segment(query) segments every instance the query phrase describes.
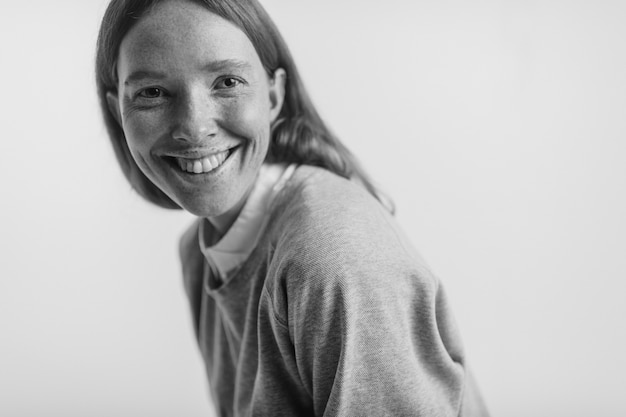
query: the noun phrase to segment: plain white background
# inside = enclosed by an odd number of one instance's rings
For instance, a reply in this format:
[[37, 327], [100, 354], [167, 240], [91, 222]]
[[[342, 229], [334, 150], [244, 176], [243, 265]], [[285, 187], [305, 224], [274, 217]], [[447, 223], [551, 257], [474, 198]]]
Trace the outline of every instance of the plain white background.
[[[626, 273], [626, 53], [624, 49], [626, 5], [623, 1], [454, 0], [324, 1], [265, 0], [265, 4], [285, 36], [320, 112], [397, 204], [399, 221], [449, 292], [475, 373], [494, 416], [626, 416], [623, 392], [626, 385], [625, 285]], [[100, 118], [93, 78], [94, 44], [106, 0], [23, 1], [0, 5], [1, 154], [0, 279], [0, 416], [212, 416], [202, 364], [195, 346], [177, 260], [177, 238], [190, 216], [149, 207], [131, 190], [118, 169]]]

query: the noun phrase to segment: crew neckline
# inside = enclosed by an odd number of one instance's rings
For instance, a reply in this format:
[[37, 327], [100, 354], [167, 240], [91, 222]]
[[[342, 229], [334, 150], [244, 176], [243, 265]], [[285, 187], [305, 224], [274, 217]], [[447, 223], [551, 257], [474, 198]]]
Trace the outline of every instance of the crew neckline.
[[201, 251], [212, 268], [213, 272], [211, 279], [213, 286], [218, 286], [224, 283], [235, 274], [257, 245], [269, 217], [269, 209], [274, 199], [297, 168], [295, 164], [288, 165], [284, 164], [263, 164], [254, 186], [241, 211], [229, 229], [217, 242], [209, 240], [210, 236], [205, 227], [214, 227], [211, 225], [207, 225], [208, 219], [204, 218], [200, 220], [199, 235], [199, 242]]

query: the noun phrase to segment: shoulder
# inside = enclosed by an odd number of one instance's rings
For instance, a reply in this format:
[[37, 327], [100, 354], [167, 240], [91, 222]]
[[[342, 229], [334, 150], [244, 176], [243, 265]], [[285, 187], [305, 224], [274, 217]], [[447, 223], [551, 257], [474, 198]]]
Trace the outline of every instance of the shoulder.
[[195, 219], [187, 228], [180, 237], [179, 242], [179, 254], [182, 261], [188, 260], [189, 258], [194, 256], [195, 252], [199, 252], [199, 244], [198, 246], [199, 239], [198, 235], [199, 231], [199, 225], [200, 219]]
[[179, 253], [185, 286], [188, 293], [192, 291], [199, 283], [195, 282], [201, 279], [204, 259], [199, 246], [199, 227], [201, 219], [195, 219], [188, 227], [179, 239]]
[[371, 290], [375, 288], [402, 288], [418, 286], [434, 289], [438, 284], [388, 210], [363, 188], [347, 180], [320, 168], [300, 167], [277, 201], [271, 221], [271, 228], [274, 235], [274, 277], [287, 295], [310, 295], [339, 289], [358, 292]]
[[290, 237], [305, 244], [310, 243], [310, 239], [325, 239], [330, 245], [334, 238], [355, 239], [355, 244], [361, 235], [373, 229], [389, 230], [389, 222], [393, 221], [389, 212], [370, 194], [362, 187], [353, 182], [321, 168], [301, 165], [297, 170], [278, 198], [274, 208], [274, 218], [280, 218], [279, 232], [286, 233], [292, 230], [297, 233], [292, 233]]

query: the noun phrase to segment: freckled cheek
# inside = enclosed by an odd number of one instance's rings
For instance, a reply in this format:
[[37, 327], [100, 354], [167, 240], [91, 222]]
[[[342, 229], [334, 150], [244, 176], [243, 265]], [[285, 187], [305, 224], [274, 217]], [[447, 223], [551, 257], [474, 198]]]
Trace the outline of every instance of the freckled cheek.
[[223, 109], [224, 120], [227, 121], [228, 129], [240, 136], [253, 142], [262, 142], [269, 137], [270, 124], [268, 111], [261, 103], [255, 101], [253, 102], [237, 103]]
[[130, 149], [141, 152], [147, 152], [158, 138], [163, 127], [159, 117], [147, 115], [136, 115], [125, 119], [123, 129]]
[[153, 116], [143, 114], [127, 117], [124, 121], [123, 129], [129, 149], [133, 158], [145, 175], [152, 178], [152, 170], [150, 167], [150, 159], [151, 150], [155, 144], [156, 138], [160, 137], [159, 133], [163, 127], [159, 124], [159, 119]]

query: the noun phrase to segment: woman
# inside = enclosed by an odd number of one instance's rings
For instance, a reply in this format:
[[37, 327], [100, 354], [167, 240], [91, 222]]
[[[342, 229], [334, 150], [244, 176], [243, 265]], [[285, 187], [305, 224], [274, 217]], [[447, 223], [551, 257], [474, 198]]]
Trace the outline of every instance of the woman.
[[328, 130], [310, 102], [285, 43], [268, 16], [255, 0], [113, 0], [105, 13], [98, 42], [97, 63], [98, 92], [112, 144], [125, 175], [136, 190], [149, 201], [165, 208], [183, 208], [198, 217], [181, 239], [180, 249], [184, 279], [215, 405], [220, 415], [299, 416], [486, 416], [482, 400], [468, 372], [462, 348], [442, 288], [411, 248], [355, 159]]

